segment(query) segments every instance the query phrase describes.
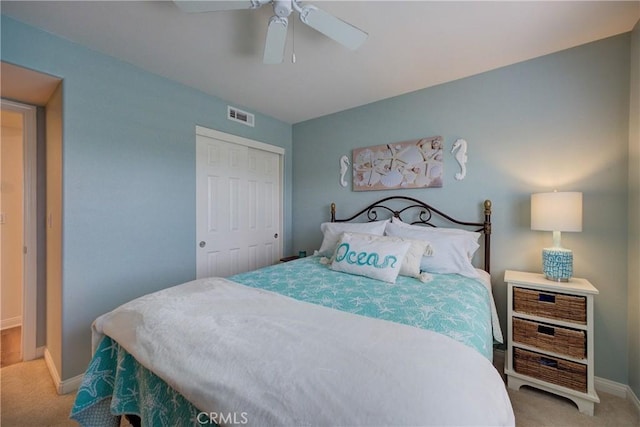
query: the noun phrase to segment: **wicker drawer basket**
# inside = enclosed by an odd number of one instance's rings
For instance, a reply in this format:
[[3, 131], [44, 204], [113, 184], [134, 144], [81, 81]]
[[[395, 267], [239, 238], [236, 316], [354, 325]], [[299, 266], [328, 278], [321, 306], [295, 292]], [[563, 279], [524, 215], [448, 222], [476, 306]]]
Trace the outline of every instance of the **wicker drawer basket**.
[[538, 316], [583, 324], [586, 324], [586, 297], [562, 294], [514, 287], [513, 292], [513, 306], [515, 311]]
[[585, 393], [587, 392], [587, 366], [585, 365], [517, 348], [515, 348], [513, 364], [515, 372]]
[[586, 357], [586, 332], [552, 325], [544, 324], [515, 317], [513, 317], [513, 340], [518, 343], [529, 345], [544, 350], [550, 351], [578, 359], [582, 359]]

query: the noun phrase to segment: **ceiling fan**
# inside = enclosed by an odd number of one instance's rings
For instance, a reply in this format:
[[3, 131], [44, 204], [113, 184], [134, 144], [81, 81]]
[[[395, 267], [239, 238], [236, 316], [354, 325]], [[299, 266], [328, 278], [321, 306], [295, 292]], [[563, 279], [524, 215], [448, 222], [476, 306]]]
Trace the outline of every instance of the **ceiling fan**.
[[304, 5], [298, 0], [243, 0], [221, 1], [191, 0], [174, 0], [175, 4], [186, 12], [208, 12], [228, 10], [255, 9], [272, 2], [275, 15], [271, 17], [269, 21], [265, 45], [263, 61], [266, 64], [277, 64], [283, 61], [289, 15], [294, 11], [298, 13], [302, 22], [348, 48], [355, 51], [368, 37], [367, 33], [344, 21], [312, 5]]

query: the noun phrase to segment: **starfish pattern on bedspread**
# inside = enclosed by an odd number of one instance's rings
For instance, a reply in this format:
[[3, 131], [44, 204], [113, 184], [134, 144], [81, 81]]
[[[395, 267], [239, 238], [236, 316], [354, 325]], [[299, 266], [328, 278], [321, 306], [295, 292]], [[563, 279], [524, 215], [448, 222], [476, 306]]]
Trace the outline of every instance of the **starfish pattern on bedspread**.
[[119, 426], [119, 415], [132, 414], [140, 416], [148, 426], [161, 427], [202, 426], [198, 421], [199, 410], [161, 379], [138, 363], [129, 353], [116, 342], [106, 335], [101, 342], [87, 371], [80, 387], [70, 417], [84, 426]]
[[242, 284], [275, 292], [300, 300], [352, 313], [396, 322], [441, 333], [474, 348], [490, 360], [493, 356], [490, 302], [487, 290], [479, 281], [454, 274], [434, 274], [434, 280], [425, 284], [412, 277], [399, 276], [395, 284], [359, 276], [350, 275], [332, 270], [326, 265], [321, 264], [319, 256], [303, 258], [298, 260], [232, 276], [228, 279]]

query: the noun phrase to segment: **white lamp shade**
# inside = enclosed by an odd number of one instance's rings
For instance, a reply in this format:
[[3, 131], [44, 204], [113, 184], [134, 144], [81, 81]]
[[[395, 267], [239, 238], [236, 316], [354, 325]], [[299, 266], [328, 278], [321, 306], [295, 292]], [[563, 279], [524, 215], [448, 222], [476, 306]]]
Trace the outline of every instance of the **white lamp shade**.
[[531, 230], [570, 232], [578, 232], [582, 231], [582, 192], [549, 192], [547, 193], [537, 193], [531, 195]]

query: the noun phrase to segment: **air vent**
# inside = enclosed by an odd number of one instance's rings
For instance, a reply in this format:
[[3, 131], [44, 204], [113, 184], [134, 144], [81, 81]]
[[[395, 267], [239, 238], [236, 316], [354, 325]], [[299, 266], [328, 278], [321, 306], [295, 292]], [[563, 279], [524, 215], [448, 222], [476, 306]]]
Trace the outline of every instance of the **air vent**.
[[253, 114], [247, 112], [231, 106], [228, 106], [228, 113], [227, 118], [230, 120], [245, 124], [249, 126], [254, 127], [254, 122], [255, 118]]

